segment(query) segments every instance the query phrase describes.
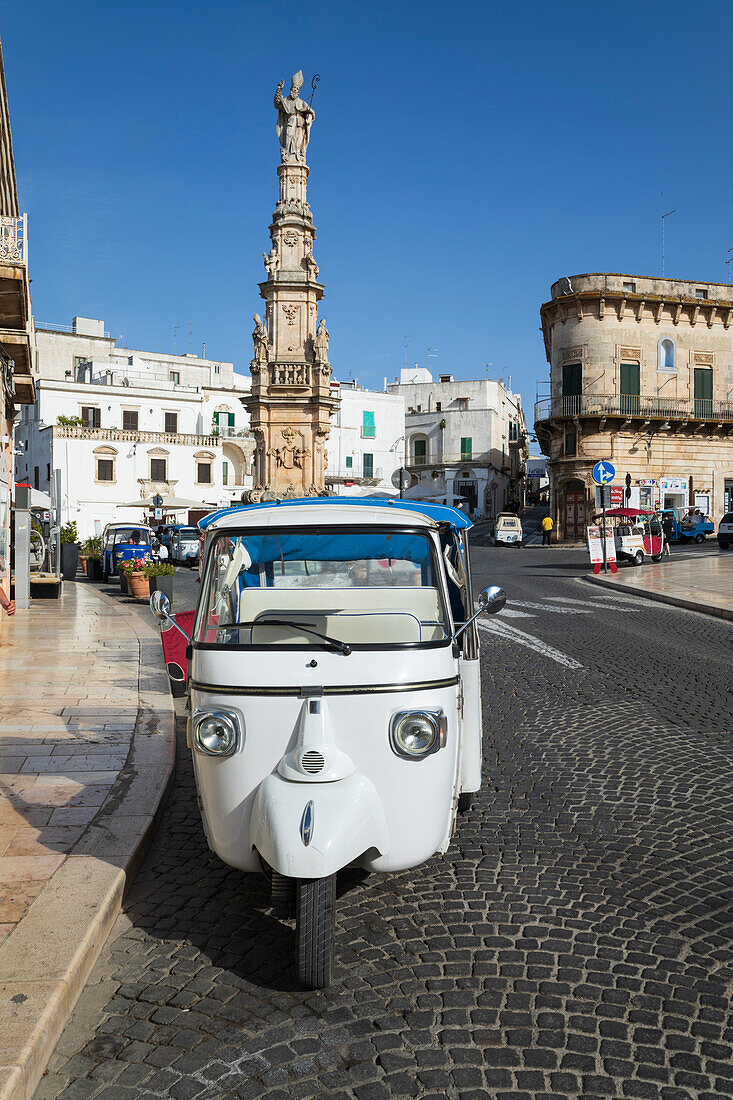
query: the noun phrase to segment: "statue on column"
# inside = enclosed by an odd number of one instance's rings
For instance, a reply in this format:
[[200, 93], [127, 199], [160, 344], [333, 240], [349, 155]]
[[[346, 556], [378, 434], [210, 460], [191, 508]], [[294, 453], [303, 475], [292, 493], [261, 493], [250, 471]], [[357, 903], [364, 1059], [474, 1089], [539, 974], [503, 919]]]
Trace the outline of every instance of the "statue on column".
[[328, 363], [329, 332], [326, 328], [324, 319], [322, 317], [317, 328], [314, 340], [314, 348], [315, 358], [317, 362]]
[[279, 266], [279, 258], [277, 244], [273, 243], [270, 254], [263, 252], [263, 258], [268, 277], [271, 278]]
[[281, 94], [285, 81], [279, 81], [274, 97], [274, 105], [278, 112], [276, 129], [281, 148], [281, 160], [285, 163], [305, 163], [305, 155], [310, 133], [310, 129], [315, 117], [315, 111], [297, 95], [303, 84], [303, 75], [301, 70], [292, 77], [290, 93], [286, 98]]
[[254, 346], [254, 357], [252, 361], [252, 368], [253, 372], [259, 371], [267, 362], [268, 352], [268, 335], [266, 327], [259, 314], [253, 313], [253, 319], [255, 323], [255, 328], [252, 335]]

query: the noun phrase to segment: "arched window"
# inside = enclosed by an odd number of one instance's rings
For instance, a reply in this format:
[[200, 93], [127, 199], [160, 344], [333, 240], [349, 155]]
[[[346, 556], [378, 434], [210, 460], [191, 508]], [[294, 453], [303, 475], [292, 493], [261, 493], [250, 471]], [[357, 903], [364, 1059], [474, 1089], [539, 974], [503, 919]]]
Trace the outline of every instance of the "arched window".
[[676, 373], [676, 348], [674, 339], [667, 337], [659, 340], [658, 345], [658, 370], [670, 373]]
[[413, 465], [425, 465], [428, 460], [428, 440], [426, 436], [422, 435], [414, 435], [410, 438], [409, 445], [409, 454]]

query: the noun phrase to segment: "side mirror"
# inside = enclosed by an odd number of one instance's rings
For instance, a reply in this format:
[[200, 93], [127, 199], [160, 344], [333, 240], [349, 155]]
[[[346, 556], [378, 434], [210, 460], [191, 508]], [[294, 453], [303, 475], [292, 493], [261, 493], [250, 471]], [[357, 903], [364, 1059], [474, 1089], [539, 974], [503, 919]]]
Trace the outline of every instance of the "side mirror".
[[161, 591], [156, 590], [150, 597], [150, 607], [153, 614], [162, 623], [167, 623], [174, 628], [185, 637], [188, 642], [192, 642], [191, 636], [179, 626], [175, 619], [170, 613], [170, 602], [167, 596]]
[[506, 603], [506, 595], [503, 589], [497, 586], [487, 586], [478, 595], [478, 608], [468, 620], [459, 627], [454, 636], [455, 642], [471, 624], [483, 613], [494, 614], [502, 610]]
[[151, 613], [162, 622], [170, 619], [170, 601], [164, 592], [156, 590], [150, 597], [150, 603]]
[[480, 611], [489, 614], [495, 614], [502, 610], [506, 603], [506, 595], [504, 590], [498, 586], [487, 586], [478, 594], [478, 602]]

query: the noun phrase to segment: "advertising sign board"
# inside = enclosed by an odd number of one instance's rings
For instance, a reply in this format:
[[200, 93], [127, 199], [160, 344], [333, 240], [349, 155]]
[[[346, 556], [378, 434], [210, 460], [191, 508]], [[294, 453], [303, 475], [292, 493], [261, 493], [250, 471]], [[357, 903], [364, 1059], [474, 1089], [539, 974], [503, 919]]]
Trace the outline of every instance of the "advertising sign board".
[[[587, 532], [588, 548], [591, 563], [595, 574], [599, 573], [603, 564], [603, 530], [602, 525], [588, 525]], [[606, 553], [606, 561], [614, 574], [617, 570], [614, 535], [612, 525], [607, 524], [605, 531]]]

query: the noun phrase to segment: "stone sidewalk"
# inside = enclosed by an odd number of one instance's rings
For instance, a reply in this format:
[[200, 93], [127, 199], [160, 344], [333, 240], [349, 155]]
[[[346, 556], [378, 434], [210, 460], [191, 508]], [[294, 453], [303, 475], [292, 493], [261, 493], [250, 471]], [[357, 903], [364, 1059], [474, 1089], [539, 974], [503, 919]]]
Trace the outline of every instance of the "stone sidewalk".
[[690, 560], [675, 561], [674, 555], [657, 564], [650, 562], [636, 568], [622, 565], [616, 574], [587, 574], [588, 581], [640, 596], [722, 618], [733, 619], [733, 554], [720, 551], [717, 555]]
[[66, 584], [60, 601], [39, 600], [4, 623], [0, 648], [0, 1049], [0, 1100], [30, 1097], [119, 910], [123, 894], [144, 855], [174, 771], [174, 713], [156, 627], [86, 582]]

